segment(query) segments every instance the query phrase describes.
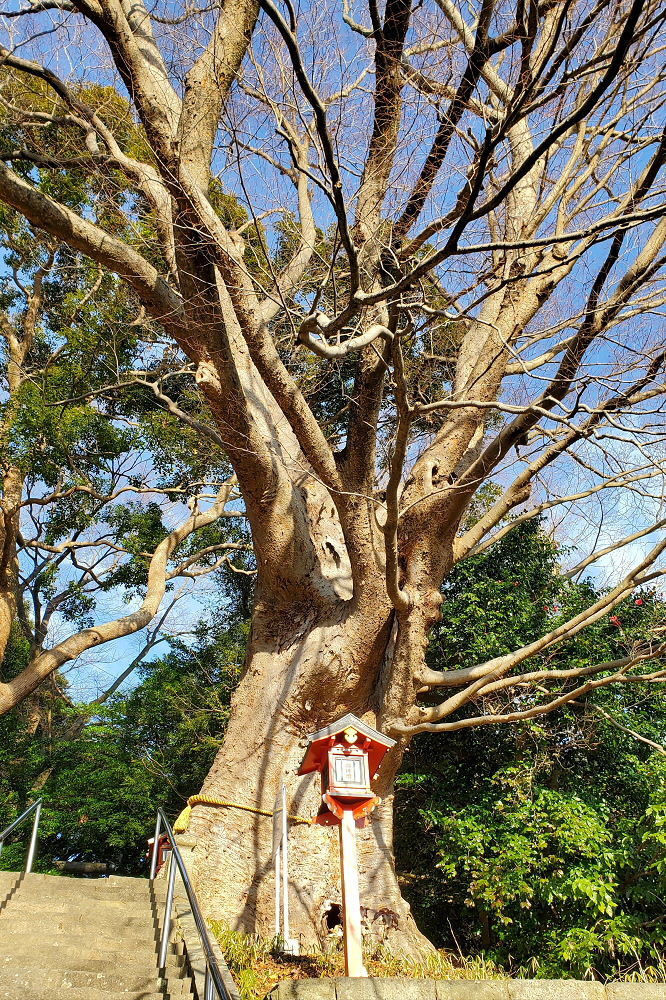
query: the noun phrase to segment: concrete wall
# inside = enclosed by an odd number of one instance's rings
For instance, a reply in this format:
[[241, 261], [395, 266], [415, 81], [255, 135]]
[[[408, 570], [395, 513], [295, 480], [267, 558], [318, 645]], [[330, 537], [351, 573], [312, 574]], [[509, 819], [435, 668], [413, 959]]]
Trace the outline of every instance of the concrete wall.
[[[206, 958], [192, 913], [180, 879], [177, 877], [174, 901], [174, 914], [175, 922], [174, 933], [178, 953], [184, 955], [193, 983], [195, 995], [204, 1000], [205, 994]], [[230, 1000], [240, 1000], [240, 994], [231, 976], [220, 948], [213, 934], [209, 930], [209, 939]]]
[[387, 978], [348, 979], [341, 978], [284, 981], [270, 993], [271, 1000], [666, 1000], [666, 984], [614, 984], [605, 987], [601, 983], [565, 980], [439, 981]]

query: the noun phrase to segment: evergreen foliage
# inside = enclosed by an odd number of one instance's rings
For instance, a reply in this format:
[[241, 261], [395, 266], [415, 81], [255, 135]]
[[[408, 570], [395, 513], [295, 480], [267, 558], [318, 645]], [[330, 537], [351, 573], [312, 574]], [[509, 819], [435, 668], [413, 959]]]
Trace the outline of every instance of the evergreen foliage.
[[[146, 875], [146, 840], [152, 830], [157, 806], [162, 804], [172, 816], [180, 811], [189, 795], [198, 789], [217, 752], [228, 714], [231, 691], [239, 675], [246, 638], [244, 624], [219, 621], [217, 628], [203, 627], [191, 650], [178, 643], [167, 655], [140, 668], [140, 682], [128, 693], [118, 695], [102, 706], [68, 705], [57, 694], [41, 702], [39, 727], [31, 732], [29, 711], [15, 711], [0, 719], [0, 827], [4, 827], [31, 801], [40, 796], [45, 800], [36, 870], [54, 873], [56, 861], [103, 861], [122, 875]], [[20, 870], [26, 836], [7, 847], [0, 857], [0, 869]]]
[[[658, 965], [666, 940], [662, 917], [666, 852], [666, 756], [618, 729], [607, 717], [661, 744], [666, 732], [666, 704], [658, 691], [606, 688], [554, 715], [515, 726], [488, 726], [451, 733], [444, 739], [426, 735], [415, 742], [399, 781], [397, 859], [418, 923], [437, 945], [483, 953], [505, 966], [546, 977], [606, 975]], [[557, 572], [557, 549], [532, 522], [519, 525], [487, 554], [468, 560], [454, 571], [447, 586], [443, 617], [429, 652], [433, 667], [466, 667], [526, 642], [591, 597], [592, 582], [571, 582]], [[558, 649], [553, 667], [617, 658], [631, 645], [635, 631], [664, 612], [653, 593], [637, 593], [612, 617], [589, 627], [575, 642]], [[507, 709], [498, 692], [486, 706], [489, 713]], [[523, 695], [520, 706], [525, 708], [534, 694]]]

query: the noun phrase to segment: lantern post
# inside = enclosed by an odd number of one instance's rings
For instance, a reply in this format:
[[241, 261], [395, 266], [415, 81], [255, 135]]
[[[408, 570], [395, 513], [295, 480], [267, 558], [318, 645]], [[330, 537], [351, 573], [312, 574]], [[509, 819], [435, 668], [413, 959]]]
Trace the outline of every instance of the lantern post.
[[360, 977], [367, 976], [367, 971], [363, 965], [362, 948], [362, 923], [361, 918], [355, 819], [351, 810], [343, 810], [340, 826], [340, 841], [343, 931], [345, 961], [345, 974], [349, 977]]
[[387, 737], [349, 712], [340, 720], [308, 736], [308, 748], [298, 773], [305, 774], [317, 771], [321, 774], [322, 792], [322, 804], [315, 821], [322, 825], [339, 825], [340, 834], [343, 935], [345, 958], [345, 972], [348, 977], [362, 977], [367, 975], [362, 956], [362, 931], [356, 838], [356, 828], [364, 826], [370, 813], [381, 800], [371, 790], [371, 778], [377, 778], [380, 764], [388, 750], [395, 745], [395, 741]]

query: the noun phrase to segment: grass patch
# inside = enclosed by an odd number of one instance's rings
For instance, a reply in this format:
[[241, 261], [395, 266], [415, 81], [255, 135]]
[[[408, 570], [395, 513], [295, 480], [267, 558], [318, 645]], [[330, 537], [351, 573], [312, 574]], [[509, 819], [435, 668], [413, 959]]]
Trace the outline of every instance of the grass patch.
[[[327, 954], [321, 952], [293, 957], [281, 955], [277, 947], [279, 941], [233, 931], [223, 922], [211, 922], [211, 928], [219, 943], [227, 963], [238, 986], [243, 1000], [262, 1000], [278, 982], [289, 979], [332, 978], [344, 975], [344, 962], [341, 944], [339, 948]], [[478, 980], [512, 979], [511, 973], [482, 957], [467, 957], [440, 950], [420, 961], [394, 956], [385, 946], [379, 946], [374, 953], [363, 956], [370, 976], [378, 977], [401, 977], [419, 979]], [[638, 962], [633, 966], [619, 971], [610, 981], [645, 983], [666, 983], [666, 958], [653, 965], [645, 966]], [[514, 970], [513, 978], [540, 979], [539, 959], [535, 958], [529, 965]], [[591, 969], [589, 979], [597, 978]]]
[[[292, 957], [279, 954], [277, 939], [266, 939], [233, 931], [222, 922], [211, 922], [211, 928], [220, 945], [226, 961], [239, 988], [243, 1000], [262, 1000], [278, 982], [288, 979], [325, 978], [344, 976], [344, 961], [341, 947], [329, 953], [317, 953]], [[402, 977], [420, 979], [454, 979], [473, 980], [509, 978], [508, 974], [493, 963], [482, 958], [467, 959], [441, 951], [429, 956], [422, 961], [396, 957], [386, 947], [379, 947], [375, 952], [364, 956], [366, 966], [370, 975], [376, 977]]]

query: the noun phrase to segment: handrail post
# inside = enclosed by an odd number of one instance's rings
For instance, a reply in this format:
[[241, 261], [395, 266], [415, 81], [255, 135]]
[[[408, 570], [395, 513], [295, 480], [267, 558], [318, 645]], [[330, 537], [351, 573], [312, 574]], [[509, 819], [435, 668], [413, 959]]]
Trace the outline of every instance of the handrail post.
[[36, 851], [38, 831], [42, 804], [42, 799], [39, 799], [27, 808], [26, 808], [22, 814], [7, 827], [0, 832], [0, 854], [2, 851], [6, 838], [16, 830], [28, 817], [34, 813], [33, 825], [29, 847], [24, 868], [26, 874], [31, 872]]
[[152, 854], [150, 872], [150, 878], [151, 882], [155, 878], [156, 872], [158, 852], [158, 843], [161, 827], [161, 817], [158, 811], [156, 822]]
[[216, 992], [208, 964], [206, 964], [204, 991], [204, 996], [203, 1000], [216, 1000]]
[[36, 851], [39, 824], [40, 820], [42, 802], [40, 798], [37, 804], [33, 822], [33, 826], [29, 848], [27, 856], [25, 870], [27, 875], [31, 873]]
[[171, 851], [167, 894], [163, 928], [159, 944], [159, 975], [166, 977], [166, 964], [172, 921], [176, 868], [180, 874], [185, 895], [189, 904], [191, 914], [205, 957], [205, 981], [201, 1000], [240, 1000], [240, 996], [223, 959], [218, 960], [210, 941], [209, 932], [202, 914], [184, 862], [179, 850], [176, 838], [164, 810], [159, 806], [158, 815], [161, 822], [156, 828], [156, 834], [162, 829], [169, 840]]
[[172, 853], [169, 862], [169, 868], [168, 885], [163, 926], [158, 965], [160, 974], [164, 973], [166, 966], [166, 962], [170, 933], [175, 883], [176, 867], [176, 860]]

